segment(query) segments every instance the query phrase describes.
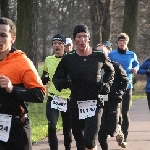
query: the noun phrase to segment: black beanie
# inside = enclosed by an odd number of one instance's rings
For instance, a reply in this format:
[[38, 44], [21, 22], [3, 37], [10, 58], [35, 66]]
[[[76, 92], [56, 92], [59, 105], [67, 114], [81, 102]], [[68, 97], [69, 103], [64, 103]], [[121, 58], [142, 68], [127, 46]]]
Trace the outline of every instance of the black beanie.
[[90, 37], [90, 33], [89, 30], [87, 26], [83, 24], [79, 25], [78, 25], [74, 27], [73, 37], [74, 41], [77, 34], [78, 33], [84, 32], [89, 34]]
[[59, 41], [61, 41], [65, 46], [66, 42], [66, 37], [64, 35], [60, 34], [57, 34], [53, 36], [52, 41], [58, 40]]

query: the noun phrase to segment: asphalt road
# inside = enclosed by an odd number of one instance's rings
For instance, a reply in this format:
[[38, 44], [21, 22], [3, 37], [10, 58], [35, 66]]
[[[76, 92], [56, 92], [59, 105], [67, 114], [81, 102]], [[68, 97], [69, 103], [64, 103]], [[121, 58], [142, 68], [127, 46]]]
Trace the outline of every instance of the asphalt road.
[[[130, 110], [130, 123], [127, 147], [126, 149], [131, 150], [150, 150], [150, 112], [148, 108], [147, 100], [145, 99], [140, 99], [142, 100], [133, 101], [133, 105], [131, 109]], [[50, 150], [50, 149], [47, 142], [48, 141], [46, 137], [45, 139], [44, 139], [38, 143], [34, 144], [32, 148], [34, 149], [32, 150]], [[123, 148], [119, 147], [114, 137], [113, 139], [112, 137], [108, 139], [109, 149], [110, 150], [121, 150], [125, 148]], [[59, 145], [59, 150], [65, 150], [64, 146], [63, 145], [63, 138], [62, 131], [60, 131], [56, 134], [58, 135]], [[71, 150], [76, 150], [75, 142], [73, 139]], [[97, 140], [98, 150], [101, 150], [101, 148], [99, 145], [98, 141]]]

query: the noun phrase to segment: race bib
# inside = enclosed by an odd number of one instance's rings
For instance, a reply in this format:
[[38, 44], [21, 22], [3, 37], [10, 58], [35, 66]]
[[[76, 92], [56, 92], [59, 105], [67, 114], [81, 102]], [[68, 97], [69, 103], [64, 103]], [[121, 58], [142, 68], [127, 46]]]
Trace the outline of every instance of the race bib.
[[54, 97], [53, 95], [53, 100], [51, 102], [51, 108], [58, 109], [59, 111], [63, 111], [66, 112], [67, 110], [67, 100], [65, 100], [61, 98], [60, 97], [55, 95]]
[[11, 122], [12, 116], [10, 115], [4, 114], [0, 114], [0, 140], [6, 142], [8, 141], [9, 137], [10, 130], [11, 126]]
[[97, 100], [88, 100], [86, 101], [77, 101], [79, 112], [79, 119], [84, 119], [88, 117], [91, 117], [95, 115], [95, 113], [97, 106]]
[[108, 94], [106, 95], [100, 95], [101, 100], [104, 101], [108, 101]]

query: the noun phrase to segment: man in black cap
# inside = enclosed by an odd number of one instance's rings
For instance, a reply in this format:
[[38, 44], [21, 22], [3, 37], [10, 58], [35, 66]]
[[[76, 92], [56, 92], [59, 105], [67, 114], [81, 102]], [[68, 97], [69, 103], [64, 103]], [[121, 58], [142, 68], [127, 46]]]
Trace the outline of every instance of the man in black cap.
[[[74, 27], [73, 38], [75, 41], [76, 50], [70, 52], [63, 57], [59, 64], [53, 77], [53, 81], [57, 90], [61, 91], [62, 89], [71, 88], [70, 111], [71, 116], [72, 130], [73, 134], [76, 141], [77, 150], [92, 150], [97, 150], [96, 142], [97, 134], [99, 130], [101, 119], [101, 111], [100, 107], [101, 103], [98, 97], [99, 93], [103, 91], [103, 92], [108, 93], [113, 80], [114, 73], [114, 69], [107, 56], [102, 52], [94, 49], [90, 47], [89, 43], [90, 39], [90, 35], [88, 27], [85, 25], [78, 25]], [[101, 70], [103, 66], [105, 72], [106, 82], [101, 81]], [[67, 79], [69, 75], [70, 79]]]
[[63, 122], [63, 126], [64, 142], [65, 150], [70, 150], [71, 148], [71, 143], [72, 139], [71, 134], [71, 127], [69, 111], [68, 107], [70, 95], [70, 91], [69, 89], [65, 89], [60, 92], [57, 90], [56, 90], [54, 85], [52, 81], [51, 83], [50, 77], [52, 79], [53, 76], [55, 72], [57, 66], [62, 58], [64, 54], [64, 50], [66, 39], [62, 34], [56, 34], [52, 39], [52, 45], [54, 52], [54, 54], [55, 55], [46, 57], [45, 62], [44, 68], [43, 69], [42, 80], [43, 84], [47, 84], [50, 80], [50, 84], [48, 88], [48, 99], [46, 105], [46, 116], [48, 120], [48, 139], [49, 145], [51, 150], [58, 150], [58, 141], [56, 133], [56, 127], [59, 116], [59, 113], [61, 113], [62, 118]]

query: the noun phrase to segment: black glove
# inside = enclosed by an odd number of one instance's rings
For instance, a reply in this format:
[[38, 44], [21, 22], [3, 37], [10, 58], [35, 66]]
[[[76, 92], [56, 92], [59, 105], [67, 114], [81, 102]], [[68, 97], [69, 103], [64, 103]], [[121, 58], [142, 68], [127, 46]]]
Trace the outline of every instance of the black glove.
[[146, 71], [146, 75], [149, 76], [150, 76], [150, 69], [149, 69]]
[[72, 88], [71, 87], [72, 83], [71, 80], [69, 80], [61, 79], [59, 84], [61, 84], [56, 88], [60, 93], [62, 89]]
[[119, 94], [118, 92], [116, 96], [116, 100], [119, 104], [123, 99], [122, 97], [124, 93], [123, 91], [119, 91]]

